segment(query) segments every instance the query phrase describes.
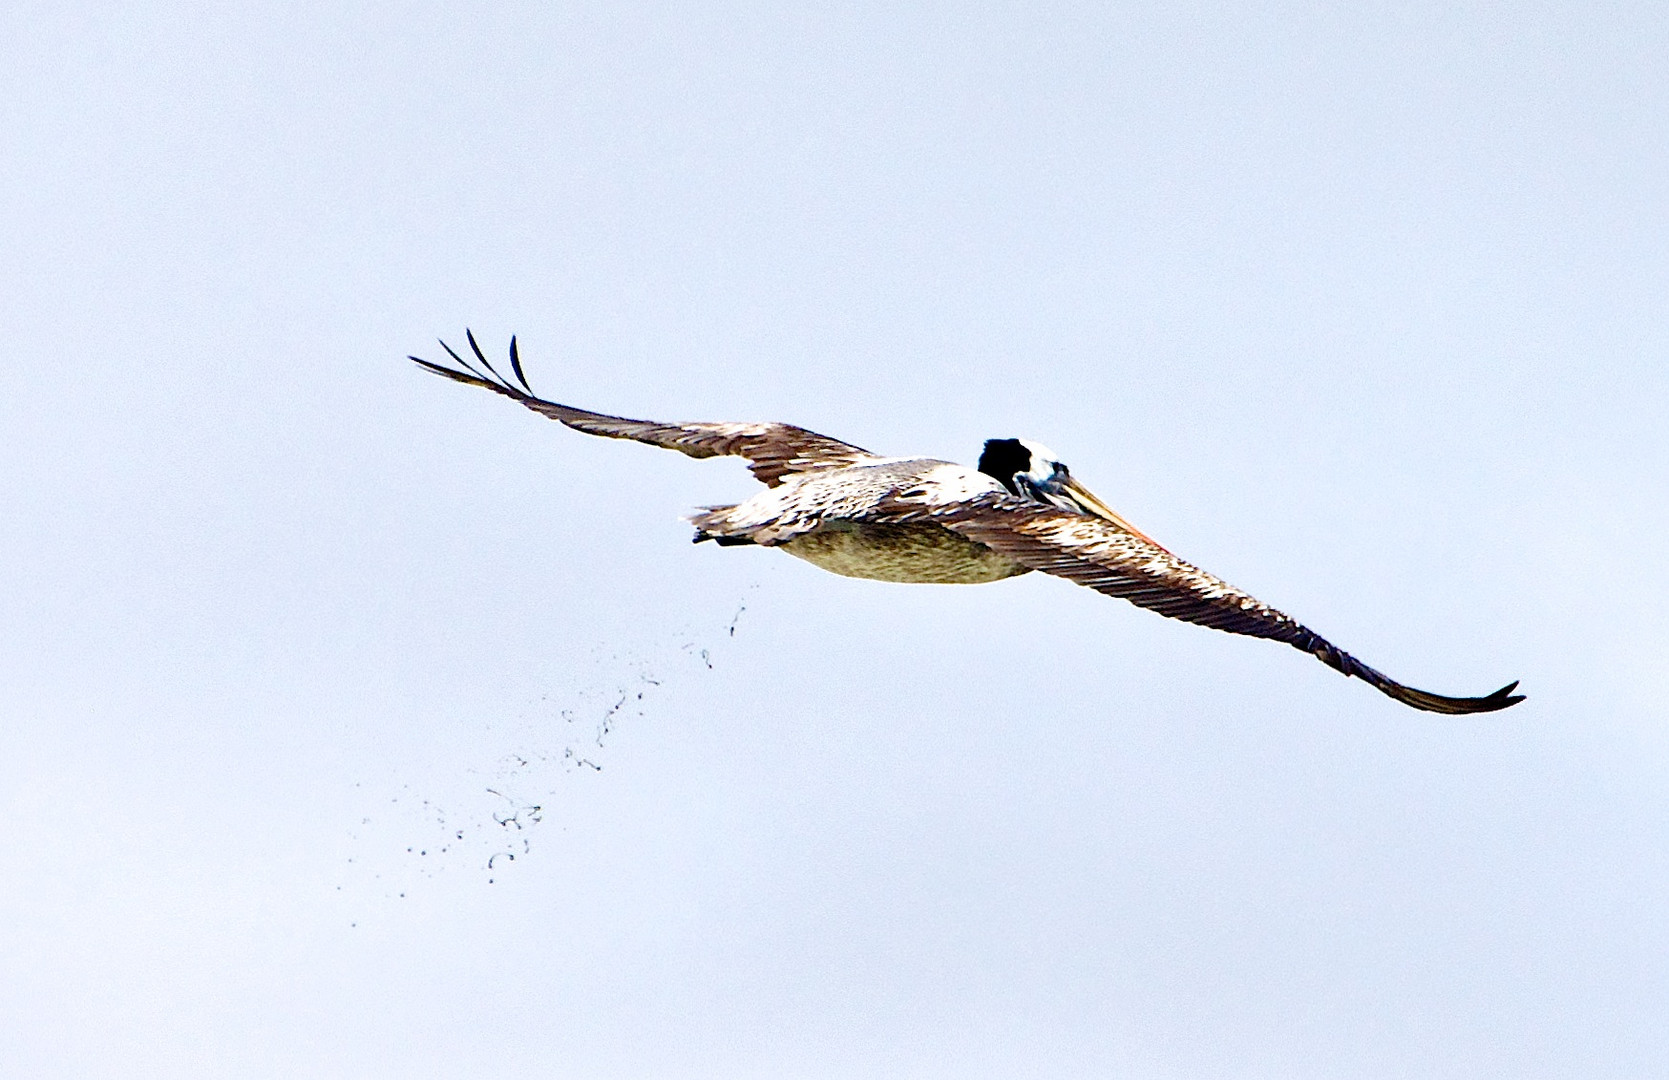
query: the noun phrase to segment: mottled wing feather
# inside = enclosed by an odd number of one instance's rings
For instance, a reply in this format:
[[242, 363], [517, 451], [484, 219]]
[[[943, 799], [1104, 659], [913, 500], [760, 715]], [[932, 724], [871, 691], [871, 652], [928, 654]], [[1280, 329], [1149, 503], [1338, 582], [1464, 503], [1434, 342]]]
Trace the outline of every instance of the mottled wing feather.
[[1344, 652], [1285, 614], [1158, 547], [1100, 519], [1036, 505], [1000, 495], [989, 496], [903, 515], [933, 520], [1031, 568], [1063, 578], [1170, 617], [1238, 634], [1282, 641], [1311, 654], [1346, 675], [1360, 678], [1400, 702], [1425, 711], [1454, 714], [1495, 711], [1524, 699], [1512, 693], [1516, 682], [1482, 698], [1456, 698], [1428, 693], [1400, 684]]
[[664, 423], [623, 418], [562, 405], [534, 396], [523, 375], [514, 337], [511, 342], [510, 357], [516, 383], [498, 375], [469, 334], [469, 344], [484, 373], [441, 342], [458, 367], [450, 367], [413, 357], [409, 358], [431, 372], [462, 383], [491, 390], [580, 432], [599, 436], [632, 440], [680, 452], [691, 457], [740, 456], [748, 461], [751, 473], [768, 486], [777, 486], [786, 475], [822, 468], [856, 465], [876, 457], [862, 448], [791, 425], [778, 423], [736, 423], [716, 422]]

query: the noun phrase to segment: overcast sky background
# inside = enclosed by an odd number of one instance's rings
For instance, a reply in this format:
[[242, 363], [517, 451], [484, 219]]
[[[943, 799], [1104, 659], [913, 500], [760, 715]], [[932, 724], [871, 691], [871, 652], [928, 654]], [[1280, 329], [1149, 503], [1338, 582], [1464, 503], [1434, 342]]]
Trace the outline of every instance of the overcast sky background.
[[[15, 1076], [670, 1077], [1637, 1077], [1669, 1071], [1669, 640], [1661, 599], [1669, 545], [1669, 18], [1661, 4], [1331, 5], [866, 5], [65, 4], [20, 0], [0, 12], [0, 323], [7, 347], [0, 407], [0, 1045]], [[692, 546], [680, 513], [756, 490], [742, 467], [586, 437], [409, 365], [469, 326], [497, 356], [515, 332], [534, 388], [563, 402], [657, 419], [786, 419], [878, 450], [972, 461], [987, 436], [1039, 438], [1139, 527], [1402, 681], [1472, 695], [1521, 677], [1528, 703], [1477, 719], [1417, 714], [1287, 648], [1174, 623], [1040, 575], [966, 589], [853, 582], [772, 552]]]

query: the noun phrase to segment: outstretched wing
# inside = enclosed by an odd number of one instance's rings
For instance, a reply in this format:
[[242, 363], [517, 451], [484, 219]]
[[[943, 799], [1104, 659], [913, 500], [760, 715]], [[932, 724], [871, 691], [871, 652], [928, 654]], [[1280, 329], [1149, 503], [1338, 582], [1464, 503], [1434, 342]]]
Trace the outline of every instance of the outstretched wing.
[[1100, 519], [995, 494], [905, 514], [937, 522], [1027, 566], [1127, 600], [1170, 617], [1239, 634], [1282, 641], [1311, 654], [1346, 675], [1360, 678], [1389, 696], [1414, 708], [1437, 713], [1460, 714], [1495, 711], [1518, 703], [1524, 696], [1512, 694], [1516, 681], [1485, 697], [1459, 698], [1429, 693], [1400, 684], [1345, 653], [1290, 617], [1145, 540]]
[[738, 455], [748, 461], [751, 472], [767, 486], [777, 486], [786, 475], [823, 468], [857, 465], [876, 456], [856, 446], [794, 426], [780, 423], [731, 423], [717, 422], [665, 423], [628, 419], [575, 408], [534, 397], [521, 368], [515, 337], [510, 340], [509, 359], [515, 383], [499, 374], [482, 353], [471, 332], [465, 332], [480, 370], [441, 341], [441, 346], [459, 367], [448, 367], [413, 356], [409, 358], [431, 372], [459, 382], [494, 391], [583, 433], [612, 438], [628, 439], [674, 450], [695, 458]]

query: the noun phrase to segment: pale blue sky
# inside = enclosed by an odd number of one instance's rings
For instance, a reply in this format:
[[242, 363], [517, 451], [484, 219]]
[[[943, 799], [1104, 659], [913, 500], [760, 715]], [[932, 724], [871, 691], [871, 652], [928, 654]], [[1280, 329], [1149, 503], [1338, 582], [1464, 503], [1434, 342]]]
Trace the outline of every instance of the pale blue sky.
[[[1659, 5], [1142, 6], [894, 5], [105, 5], [22, 2], [0, 12], [0, 213], [4, 463], [0, 473], [0, 1044], [19, 1076], [668, 1077], [1639, 1077], [1669, 1070], [1669, 712], [1663, 697], [1669, 472], [1669, 18]], [[516, 332], [535, 388], [573, 404], [662, 419], [785, 419], [882, 451], [972, 460], [987, 436], [1038, 438], [1139, 527], [1399, 679], [1444, 693], [1483, 693], [1521, 677], [1528, 703], [1472, 720], [1419, 715], [1287, 648], [1183, 626], [1037, 574], [982, 588], [902, 587], [836, 578], [773, 552], [690, 546], [680, 513], [754, 490], [743, 469], [585, 437], [407, 364], [470, 325], [495, 352]]]

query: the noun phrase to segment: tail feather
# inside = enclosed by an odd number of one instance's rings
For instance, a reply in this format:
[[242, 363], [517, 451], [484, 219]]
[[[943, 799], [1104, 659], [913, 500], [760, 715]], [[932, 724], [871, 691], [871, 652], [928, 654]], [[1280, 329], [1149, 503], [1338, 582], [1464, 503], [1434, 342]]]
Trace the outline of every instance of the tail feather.
[[737, 528], [730, 520], [728, 514], [736, 508], [732, 505], [704, 507], [700, 511], [687, 516], [686, 520], [695, 527], [696, 531], [692, 542], [699, 543], [711, 540], [722, 546], [741, 546], [755, 543], [746, 530]]

